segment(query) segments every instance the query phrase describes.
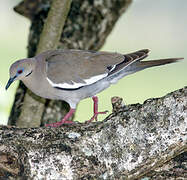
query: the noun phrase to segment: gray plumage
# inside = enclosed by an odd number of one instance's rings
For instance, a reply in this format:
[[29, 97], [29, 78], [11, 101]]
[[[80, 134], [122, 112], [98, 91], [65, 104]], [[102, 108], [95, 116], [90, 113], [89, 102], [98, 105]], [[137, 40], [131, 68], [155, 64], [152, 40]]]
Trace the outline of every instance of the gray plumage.
[[77, 104], [81, 100], [85, 98], [92, 97], [103, 90], [109, 87], [112, 83], [116, 83], [120, 79], [127, 75], [144, 69], [150, 67], [162, 65], [175, 62], [182, 58], [174, 58], [158, 60], [146, 61], [140, 61], [147, 57], [149, 50], [145, 49], [132, 53], [123, 55], [119, 53], [99, 52], [80, 50], [53, 50], [47, 51], [36, 56], [32, 58], [29, 58], [17, 61], [11, 65], [10, 70], [10, 78], [7, 84], [6, 90], [14, 80], [22, 80], [24, 84], [36, 94], [44, 98], [64, 100], [70, 104], [70, 107], [75, 109]]

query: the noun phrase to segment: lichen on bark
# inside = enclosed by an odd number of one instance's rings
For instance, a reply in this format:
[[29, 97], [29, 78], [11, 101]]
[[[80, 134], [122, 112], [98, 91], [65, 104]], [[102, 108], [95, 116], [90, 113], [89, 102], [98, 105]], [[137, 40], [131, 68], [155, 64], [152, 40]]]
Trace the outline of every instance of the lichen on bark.
[[[40, 179], [44, 178], [49, 179], [99, 179], [135, 179], [155, 177], [157, 173], [160, 177], [165, 174], [169, 180], [171, 175], [184, 179], [187, 175], [185, 168], [185, 160], [179, 157], [185, 157], [187, 149], [187, 87], [186, 87], [160, 98], [150, 99], [141, 104], [127, 105], [129, 106], [120, 105], [121, 99], [117, 103], [113, 101], [113, 105], [116, 104], [115, 111], [106, 118], [103, 122], [87, 123], [76, 123], [72, 125], [67, 125], [57, 128], [30, 128], [24, 129], [13, 127], [0, 126], [0, 155], [5, 160], [0, 163], [1, 170], [4, 175], [7, 173], [9, 177], [23, 177]], [[180, 173], [169, 171], [166, 164], [169, 164], [174, 170], [178, 169], [172, 164], [177, 161], [181, 161]], [[168, 174], [164, 172], [164, 168], [167, 170]], [[9, 158], [11, 162], [7, 163]]]

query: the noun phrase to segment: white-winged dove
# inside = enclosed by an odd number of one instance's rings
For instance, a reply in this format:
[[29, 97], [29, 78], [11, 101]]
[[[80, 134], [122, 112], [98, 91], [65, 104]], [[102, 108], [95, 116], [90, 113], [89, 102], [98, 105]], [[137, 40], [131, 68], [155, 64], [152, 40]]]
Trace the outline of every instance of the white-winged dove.
[[125, 55], [118, 53], [100, 52], [81, 50], [57, 50], [50, 50], [42, 53], [32, 58], [30, 58], [19, 60], [12, 64], [10, 68], [10, 78], [6, 86], [6, 90], [14, 80], [22, 80], [25, 85], [32, 91], [39, 96], [50, 99], [63, 100], [70, 104], [70, 110], [60, 122], [46, 125], [56, 127], [64, 123], [68, 123], [68, 120], [75, 111], [76, 107], [80, 100], [90, 97], [92, 97], [94, 102], [94, 114], [90, 121], [97, 119], [97, 115], [104, 112], [98, 112], [98, 100], [95, 95], [100, 92], [109, 87], [109, 86], [125, 76], [144, 69], [150, 67], [162, 65], [175, 62], [183, 58], [173, 58], [148, 61], [140, 61], [148, 56], [149, 49], [145, 49]]

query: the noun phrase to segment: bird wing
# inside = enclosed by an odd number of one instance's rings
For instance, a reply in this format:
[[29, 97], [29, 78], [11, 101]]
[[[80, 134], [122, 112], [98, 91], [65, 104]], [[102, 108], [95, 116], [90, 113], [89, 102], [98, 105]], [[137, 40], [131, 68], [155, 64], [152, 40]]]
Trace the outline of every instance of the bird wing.
[[49, 52], [45, 59], [46, 61], [46, 65], [47, 79], [52, 86], [57, 88], [68, 89], [76, 89], [88, 85], [92, 84], [101, 79], [107, 76], [120, 70], [132, 62], [139, 60], [147, 56], [148, 50], [143, 50], [139, 51], [129, 54], [123, 55], [118, 53], [100, 52], [91, 51], [75, 50], [57, 50]]

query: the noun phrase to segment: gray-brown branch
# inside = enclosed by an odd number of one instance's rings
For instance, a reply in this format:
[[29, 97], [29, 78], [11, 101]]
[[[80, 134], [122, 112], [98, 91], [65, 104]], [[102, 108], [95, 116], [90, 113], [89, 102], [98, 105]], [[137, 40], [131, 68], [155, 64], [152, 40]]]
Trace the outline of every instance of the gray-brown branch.
[[[180, 154], [184, 155], [187, 150], [187, 87], [171, 93], [161, 98], [149, 99], [142, 104], [138, 104], [123, 106], [120, 98], [112, 98], [113, 108], [113, 113], [106, 118], [103, 122], [98, 122], [87, 124], [77, 123], [73, 125], [65, 125], [59, 128], [34, 128], [24, 129], [8, 126], [0, 126], [0, 177], [16, 177], [34, 179], [113, 179], [138, 179], [141, 177], [153, 177], [155, 180], [155, 172], [162, 179], [160, 172], [164, 171], [165, 163], [175, 161], [175, 166], [177, 165], [177, 159], [172, 159]], [[174, 167], [173, 168], [172, 174], [164, 174], [166, 179], [171, 179], [172, 175], [176, 178], [181, 178], [185, 179], [187, 176], [186, 167]]]

